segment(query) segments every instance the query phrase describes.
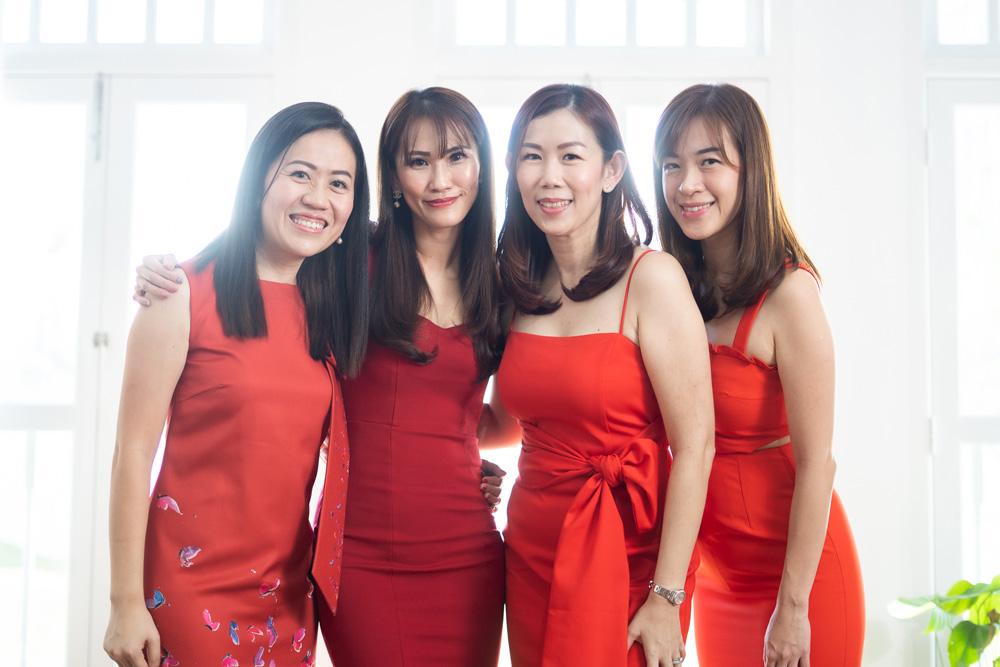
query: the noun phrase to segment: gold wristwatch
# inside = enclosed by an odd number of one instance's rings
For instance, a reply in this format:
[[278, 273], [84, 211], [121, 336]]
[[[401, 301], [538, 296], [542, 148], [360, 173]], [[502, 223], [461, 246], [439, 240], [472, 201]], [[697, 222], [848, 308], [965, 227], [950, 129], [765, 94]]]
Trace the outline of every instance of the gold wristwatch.
[[653, 593], [661, 597], [674, 606], [680, 606], [685, 600], [686, 594], [683, 589], [669, 589], [658, 584], [650, 579], [649, 586]]

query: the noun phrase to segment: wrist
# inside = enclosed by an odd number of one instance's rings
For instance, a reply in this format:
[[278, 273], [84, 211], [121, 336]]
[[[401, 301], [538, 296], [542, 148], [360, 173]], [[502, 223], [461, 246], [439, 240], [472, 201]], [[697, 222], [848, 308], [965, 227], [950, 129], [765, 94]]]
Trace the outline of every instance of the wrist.
[[780, 613], [786, 613], [794, 615], [807, 615], [808, 611], [808, 596], [796, 595], [793, 594], [779, 593], [776, 604], [776, 610]]
[[680, 606], [684, 601], [686, 597], [686, 593], [682, 587], [673, 588], [659, 584], [651, 579], [648, 584], [650, 595], [658, 598], [662, 601], [675, 608]]

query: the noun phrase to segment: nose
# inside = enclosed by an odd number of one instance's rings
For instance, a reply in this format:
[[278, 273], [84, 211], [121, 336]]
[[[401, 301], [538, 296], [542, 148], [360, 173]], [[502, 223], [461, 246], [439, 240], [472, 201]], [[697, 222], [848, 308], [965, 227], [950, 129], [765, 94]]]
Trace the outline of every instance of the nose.
[[432, 163], [431, 170], [431, 177], [430, 186], [431, 190], [436, 192], [445, 191], [451, 186], [451, 176], [448, 165], [442, 160], [437, 160]]
[[302, 197], [303, 203], [311, 208], [324, 209], [328, 206], [328, 200], [326, 196], [326, 184], [320, 181], [316, 181], [315, 183], [311, 183]]
[[703, 186], [699, 171], [691, 169], [684, 172], [679, 184], [678, 189], [681, 194], [690, 195], [702, 190]]
[[561, 181], [561, 165], [557, 159], [545, 159], [542, 164], [541, 183], [542, 187], [554, 187], [560, 185]]

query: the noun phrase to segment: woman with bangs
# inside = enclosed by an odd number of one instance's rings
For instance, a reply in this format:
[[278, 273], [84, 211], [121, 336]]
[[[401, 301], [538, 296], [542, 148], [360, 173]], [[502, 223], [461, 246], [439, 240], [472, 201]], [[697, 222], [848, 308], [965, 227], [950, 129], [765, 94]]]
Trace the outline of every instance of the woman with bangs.
[[644, 248], [653, 228], [637, 193], [617, 123], [607, 101], [591, 88], [563, 84], [548, 86], [531, 95], [516, 114], [508, 148], [507, 210], [499, 242], [500, 277], [516, 310], [498, 376], [491, 413], [503, 425], [515, 420], [524, 433], [518, 477], [508, 505], [507, 550], [507, 620], [514, 665], [617, 667], [675, 665], [682, 663], [696, 560], [692, 558], [712, 459], [712, 408], [706, 335], [683, 272], [673, 257]]
[[832, 452], [834, 385], [834, 348], [818, 290], [818, 272], [793, 232], [777, 191], [769, 134], [760, 106], [744, 91], [732, 85], [696, 85], [678, 94], [665, 109], [656, 128], [655, 177], [663, 185], [656, 194], [661, 240], [684, 269], [708, 332], [715, 406], [717, 449], [699, 541], [698, 601], [695, 608], [699, 663], [708, 667], [764, 665], [768, 667], [853, 667], [861, 664], [864, 629], [864, 598], [858, 557], [844, 509], [832, 487], [835, 468]]
[[[403, 665], [414, 667], [491, 667], [498, 662], [504, 603], [504, 552], [489, 506], [498, 503], [501, 469], [479, 458], [478, 445], [509, 444], [517, 435], [509, 427], [503, 433], [483, 400], [487, 381], [498, 365], [503, 343], [499, 283], [496, 271], [491, 149], [484, 119], [468, 99], [453, 90], [437, 87], [405, 93], [392, 107], [383, 125], [378, 148], [379, 212], [369, 255], [371, 338], [358, 376], [342, 383], [351, 461], [343, 540], [342, 577], [337, 605], [318, 599], [320, 626], [336, 667]], [[139, 268], [138, 301], [170, 295], [173, 274], [153, 255]]]

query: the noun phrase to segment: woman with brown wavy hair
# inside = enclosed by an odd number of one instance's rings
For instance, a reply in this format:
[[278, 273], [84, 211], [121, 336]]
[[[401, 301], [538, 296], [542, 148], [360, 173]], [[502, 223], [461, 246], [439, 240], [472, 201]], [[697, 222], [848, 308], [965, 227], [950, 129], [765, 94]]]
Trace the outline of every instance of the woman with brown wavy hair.
[[682, 265], [703, 317], [709, 338], [715, 406], [717, 449], [699, 541], [698, 601], [695, 608], [699, 662], [707, 667], [760, 666], [762, 653], [765, 667], [860, 665], [864, 630], [864, 601], [859, 563], [844, 509], [832, 488], [835, 466], [832, 455], [834, 364], [831, 336], [818, 291], [818, 272], [794, 234], [778, 195], [768, 130], [762, 112], [750, 95], [733, 85], [695, 85], [678, 94], [664, 110], [656, 130], [654, 177], [663, 184], [655, 196], [663, 245]]
[[517, 666], [656, 666], [682, 663], [694, 564], [692, 557], [712, 458], [712, 413], [706, 336], [682, 270], [671, 256], [642, 248], [653, 228], [637, 193], [613, 111], [596, 90], [574, 85], [551, 85], [529, 96], [515, 118], [508, 148], [507, 210], [499, 243], [499, 274], [516, 310], [498, 374], [493, 415], [516, 417], [524, 433], [518, 480], [510, 496], [507, 532], [507, 616], [512, 660]]

